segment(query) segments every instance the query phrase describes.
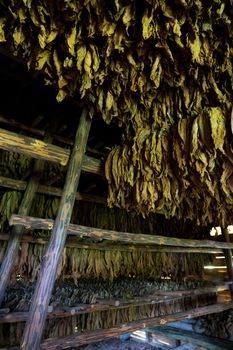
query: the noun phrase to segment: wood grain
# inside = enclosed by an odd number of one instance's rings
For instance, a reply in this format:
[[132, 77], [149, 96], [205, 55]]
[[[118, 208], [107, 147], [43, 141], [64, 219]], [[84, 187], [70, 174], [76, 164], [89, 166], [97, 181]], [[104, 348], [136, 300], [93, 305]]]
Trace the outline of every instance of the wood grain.
[[58, 266], [64, 249], [67, 233], [67, 228], [69, 224], [72, 213], [81, 172], [83, 157], [85, 153], [91, 122], [87, 115], [87, 111], [85, 109], [82, 113], [75, 139], [73, 150], [70, 159], [63, 193], [51, 236], [41, 267], [38, 278], [34, 295], [32, 301], [21, 344], [21, 349], [26, 350], [38, 350], [40, 347], [40, 343], [46, 319], [47, 312], [51, 295], [55, 280]]
[[[99, 229], [95, 228], [78, 225], [70, 224], [67, 228], [67, 232], [72, 235], [75, 235], [79, 237], [86, 237], [93, 238], [99, 240], [103, 239], [112, 241], [117, 242], [125, 242], [135, 244], [143, 244], [175, 246], [181, 247], [204, 248], [209, 249], [213, 248], [226, 249], [233, 249], [233, 243], [227, 242], [222, 242], [206, 240], [183, 239], [179, 238], [169, 237], [154, 235], [127, 233], [128, 232], [120, 232], [103, 229]], [[54, 221], [50, 219], [44, 219], [32, 217], [16, 215], [12, 215], [10, 221], [10, 225], [16, 224], [24, 226], [28, 228], [38, 229], [42, 229], [51, 230], [54, 224]]]

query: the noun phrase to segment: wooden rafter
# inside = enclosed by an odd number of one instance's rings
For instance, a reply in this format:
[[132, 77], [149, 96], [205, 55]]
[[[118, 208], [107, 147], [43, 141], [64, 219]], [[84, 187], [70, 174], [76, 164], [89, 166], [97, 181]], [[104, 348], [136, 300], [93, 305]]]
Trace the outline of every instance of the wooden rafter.
[[[209, 248], [232, 249], [233, 247], [233, 243], [213, 241], [209, 240], [203, 240], [185, 239], [161, 236], [156, 235], [142, 234], [136, 234], [124, 232], [120, 232], [109, 230], [104, 229], [100, 229], [78, 225], [70, 224], [67, 228], [67, 233], [73, 235], [80, 237], [87, 237], [96, 239], [100, 240], [104, 239], [116, 242], [124, 242], [136, 244], [150, 244], [163, 245], [184, 247], [201, 248]], [[10, 225], [22, 225], [28, 228], [36, 229], [40, 229], [51, 230], [54, 225], [54, 221], [50, 219], [43, 219], [39, 218], [16, 215], [12, 215], [10, 221]]]
[[[201, 248], [179, 247], [164, 246], [146, 245], [120, 244], [112, 244], [108, 242], [100, 242], [94, 243], [84, 242], [80, 242], [75, 238], [68, 237], [66, 241], [66, 247], [80, 249], [94, 250], [107, 251], [127, 251], [131, 252], [133, 251], [152, 252], [165, 253], [163, 252], [170, 253], [188, 253], [217, 254], [221, 254], [223, 250], [216, 248]], [[43, 237], [35, 237], [31, 235], [23, 235], [21, 239], [21, 243], [29, 243], [40, 244], [44, 245], [48, 243], [49, 238]], [[0, 233], [0, 241], [9, 241], [10, 234]]]
[[[0, 177], [0, 186], [8, 188], [15, 190], [23, 191], [26, 189], [27, 183], [26, 181], [18, 180], [13, 179], [1, 176]], [[84, 201], [94, 203], [105, 204], [107, 203], [107, 199], [103, 197], [93, 195], [84, 193], [77, 192], [76, 195], [75, 199], [79, 201]], [[60, 197], [62, 196], [62, 189], [55, 187], [51, 186], [39, 185], [37, 191], [37, 193], [43, 194], [51, 196]]]
[[[23, 154], [34, 158], [39, 159], [45, 160], [53, 162], [60, 164], [66, 166], [70, 157], [70, 150], [50, 144], [40, 140], [33, 138], [21, 135], [2, 129], [0, 129], [0, 148], [5, 150]], [[84, 156], [82, 166], [82, 170], [88, 172], [96, 174], [103, 175], [103, 166], [102, 161], [92, 157]]]

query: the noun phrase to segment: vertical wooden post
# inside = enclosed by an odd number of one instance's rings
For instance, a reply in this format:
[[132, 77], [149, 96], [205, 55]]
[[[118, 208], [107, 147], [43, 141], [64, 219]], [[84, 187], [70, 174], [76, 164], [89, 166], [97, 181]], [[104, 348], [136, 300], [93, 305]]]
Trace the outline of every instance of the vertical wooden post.
[[[232, 256], [232, 250], [228, 249], [227, 250], [223, 250], [225, 257], [226, 264], [229, 278], [232, 283], [233, 283], [233, 273]], [[224, 237], [226, 242], [230, 242], [229, 235], [227, 232], [227, 229], [223, 228], [222, 227], [223, 235]], [[231, 297], [233, 301], [233, 284], [230, 284], [229, 286], [231, 293]]]
[[64, 189], [51, 237], [42, 263], [37, 282], [36, 287], [25, 328], [21, 345], [21, 349], [26, 350], [38, 350], [40, 347], [40, 343], [45, 323], [48, 306], [55, 280], [58, 266], [65, 244], [67, 233], [66, 229], [70, 222], [77, 189], [81, 172], [83, 158], [86, 148], [91, 122], [87, 115], [87, 111], [85, 109], [82, 113], [77, 132], [73, 149], [69, 163]]
[[[10, 233], [10, 237], [4, 257], [0, 270], [0, 306], [3, 300], [5, 291], [9, 281], [11, 273], [15, 264], [16, 258], [18, 254], [19, 246], [20, 242], [24, 229], [22, 226], [15, 225]], [[19, 212], [23, 215], [28, 215], [30, 211], [34, 197], [39, 185], [40, 174], [42, 171], [44, 161], [38, 160], [35, 165], [32, 177], [29, 181], [27, 186], [21, 203], [19, 208]]]

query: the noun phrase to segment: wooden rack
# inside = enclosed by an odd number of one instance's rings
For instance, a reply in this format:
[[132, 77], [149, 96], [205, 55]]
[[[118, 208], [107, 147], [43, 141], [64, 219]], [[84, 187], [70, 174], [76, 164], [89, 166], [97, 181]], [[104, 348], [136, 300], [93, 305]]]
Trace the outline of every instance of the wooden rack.
[[[0, 271], [0, 301], [2, 300], [13, 265], [12, 255], [17, 254], [20, 241], [31, 241], [46, 244], [48, 240], [40, 238], [36, 239], [29, 236], [22, 237], [22, 227], [34, 229], [41, 229], [52, 230], [43, 262], [40, 271], [33, 299], [29, 312], [19, 313], [10, 313], [5, 310], [0, 311], [0, 322], [15, 322], [26, 321], [25, 330], [20, 348], [24, 350], [50, 349], [64, 349], [69, 347], [82, 345], [152, 326], [164, 324], [170, 322], [222, 311], [233, 307], [233, 302], [227, 302], [194, 309], [161, 317], [148, 318], [125, 324], [118, 325], [112, 328], [83, 333], [60, 338], [47, 339], [41, 343], [42, 334], [45, 324], [46, 318], [66, 317], [83, 313], [120, 308], [126, 308], [132, 305], [147, 305], [188, 297], [188, 292], [181, 294], [151, 296], [127, 302], [121, 300], [105, 301], [90, 305], [76, 305], [75, 307], [56, 310], [49, 310], [49, 303], [59, 262], [66, 242], [67, 235], [96, 239], [97, 243], [86, 244], [75, 242], [71, 236], [67, 240], [67, 245], [71, 244], [76, 247], [94, 249], [111, 249], [161, 251], [211, 253], [233, 249], [233, 243], [203, 240], [180, 239], [168, 237], [120, 232], [99, 229], [77, 225], [71, 225], [70, 220], [75, 199], [80, 199], [94, 201], [102, 203], [106, 200], [77, 193], [81, 170], [96, 174], [103, 175], [103, 165], [101, 161], [86, 156], [85, 153], [91, 122], [85, 109], [82, 114], [74, 143], [72, 152], [47, 142], [0, 129], [0, 148], [10, 151], [22, 153], [40, 160], [39, 169], [34, 169], [34, 174], [28, 183], [0, 177], [0, 185], [26, 192], [18, 215], [13, 215], [9, 223], [14, 226], [15, 233], [7, 235], [1, 234], [0, 238], [8, 240], [8, 247]], [[36, 192], [50, 194], [61, 197], [60, 207], [55, 221], [46, 219], [29, 217], [30, 204]], [[68, 164], [68, 169], [64, 189], [39, 185], [39, 175], [43, 166], [41, 162], [46, 160], [56, 162], [64, 166]], [[1, 279], [3, 267], [8, 267], [4, 271], [4, 278]], [[104, 240], [104, 243], [98, 243], [99, 240]], [[105, 241], [111, 241], [110, 246]], [[204, 294], [208, 291], [203, 291], [199, 292]], [[25, 130], [31, 132], [36, 130]]]

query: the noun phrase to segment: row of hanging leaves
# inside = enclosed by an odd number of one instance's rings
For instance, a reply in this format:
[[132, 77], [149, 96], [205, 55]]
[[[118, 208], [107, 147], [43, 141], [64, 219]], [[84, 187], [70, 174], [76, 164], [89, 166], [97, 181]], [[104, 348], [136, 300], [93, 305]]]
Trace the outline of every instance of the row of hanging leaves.
[[[54, 85], [58, 89], [57, 100], [61, 101], [67, 96], [78, 96], [88, 104], [91, 115], [99, 113], [108, 124], [115, 119], [123, 128], [122, 145], [113, 150], [106, 163], [106, 173], [109, 184], [109, 204], [127, 208], [135, 208], [143, 214], [159, 210], [167, 216], [185, 217], [195, 219], [197, 223], [207, 223], [217, 219], [223, 225], [232, 218], [231, 207], [231, 195], [232, 153], [230, 145], [232, 118], [232, 51], [231, 47], [232, 35], [231, 25], [232, 11], [232, 1], [177, 0], [173, 2], [166, 0], [146, 0], [142, 1], [120, 0], [50, 1], [12, 0], [8, 5], [1, 1], [0, 32], [0, 42], [5, 42], [13, 53], [24, 57], [30, 68], [44, 73], [46, 83]], [[212, 144], [208, 145], [210, 137]]]

